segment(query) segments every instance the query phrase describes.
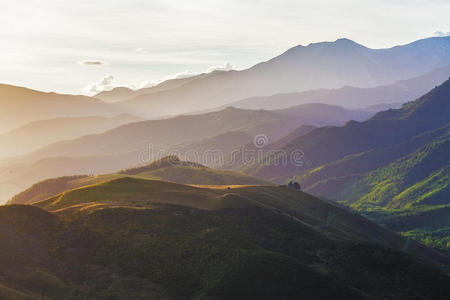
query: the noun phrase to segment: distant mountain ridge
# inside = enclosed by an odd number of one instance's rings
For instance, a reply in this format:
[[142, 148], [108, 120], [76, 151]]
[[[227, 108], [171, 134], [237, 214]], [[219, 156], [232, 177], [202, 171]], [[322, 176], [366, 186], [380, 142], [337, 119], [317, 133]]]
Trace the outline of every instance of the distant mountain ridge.
[[194, 80], [203, 78], [207, 76], [212, 73], [205, 73], [197, 75], [184, 78], [170, 79], [162, 82], [154, 86], [135, 90], [127, 87], [116, 87], [111, 90], [103, 91], [93, 96], [95, 98], [100, 99], [108, 103], [117, 102], [127, 100], [136, 97], [140, 95], [154, 93], [177, 88], [181, 86]]
[[111, 117], [96, 116], [59, 118], [32, 122], [19, 128], [15, 129], [4, 134], [0, 134], [0, 158], [4, 158], [8, 156], [19, 156], [36, 150], [54, 142], [76, 138], [85, 135], [104, 132], [105, 131], [126, 124], [141, 121], [144, 119], [131, 115], [124, 114]]
[[419, 76], [438, 68], [450, 66], [450, 37], [435, 37], [421, 40], [409, 44], [386, 49], [370, 49], [346, 39], [341, 39], [334, 42], [327, 42], [295, 47], [268, 61], [260, 63], [246, 70], [240, 71], [217, 72], [201, 79], [191, 81], [177, 88], [149, 94], [145, 94], [114, 104], [122, 109], [148, 117], [180, 114], [195, 111], [211, 109], [250, 97], [268, 96], [280, 93], [299, 92], [309, 90], [328, 88], [340, 88], [344, 86], [365, 87], [372, 87], [390, 84], [397, 81]]
[[52, 93], [46, 93], [25, 88], [10, 85], [0, 84], [0, 134], [35, 121], [66, 117], [77, 117], [100, 116], [110, 117], [121, 114], [122, 110], [108, 105], [102, 101], [94, 98], [78, 95], [67, 95]]
[[348, 122], [344, 127], [329, 127], [319, 128], [302, 137], [295, 140], [283, 149], [289, 152], [300, 148], [305, 154], [304, 159], [313, 162], [311, 166], [295, 166], [291, 164], [284, 166], [276, 166], [274, 161], [265, 161], [262, 165], [250, 167], [247, 171], [251, 174], [267, 178], [283, 175], [288, 177], [296, 174], [299, 175], [307, 172], [309, 168], [317, 167], [343, 158], [350, 155], [381, 147], [388, 147], [405, 141], [415, 136], [447, 125], [450, 119], [450, 79], [416, 100], [403, 105], [401, 109], [393, 109], [380, 112], [365, 122]]
[[[270, 143], [276, 141], [292, 131], [302, 125], [324, 125], [341, 124], [350, 119], [363, 120], [372, 115], [372, 112], [357, 110], [347, 110], [340, 107], [319, 104], [299, 106], [290, 110], [272, 111], [257, 111], [229, 108], [206, 114], [183, 116], [168, 119], [144, 121], [121, 126], [100, 134], [90, 135], [67, 141], [58, 142], [18, 158], [11, 158], [6, 161], [0, 161], [0, 185], [11, 187], [16, 186], [22, 189], [38, 181], [53, 177], [77, 174], [96, 174], [116, 172], [121, 169], [141, 165], [169, 154], [173, 151], [180, 157], [198, 162], [205, 163], [201, 158], [205, 156], [205, 150], [217, 150], [227, 156], [231, 146], [237, 148], [235, 137], [244, 144], [254, 141], [255, 136], [261, 134], [265, 135]], [[183, 155], [190, 151], [199, 151], [194, 153], [199, 160]]]
[[382, 110], [380, 105], [385, 105], [391, 103], [402, 103], [416, 99], [424, 94], [436, 86], [447, 80], [450, 76], [450, 66], [434, 70], [418, 77], [402, 80], [392, 84], [368, 88], [360, 88], [347, 86], [337, 89], [327, 89], [313, 90], [297, 93], [280, 94], [264, 97], [253, 97], [228, 104], [226, 105], [244, 109], [266, 109], [268, 110], [285, 108], [306, 103], [322, 103], [332, 105], [339, 105], [348, 108], [354, 108], [365, 109], [378, 106], [378, 110]]

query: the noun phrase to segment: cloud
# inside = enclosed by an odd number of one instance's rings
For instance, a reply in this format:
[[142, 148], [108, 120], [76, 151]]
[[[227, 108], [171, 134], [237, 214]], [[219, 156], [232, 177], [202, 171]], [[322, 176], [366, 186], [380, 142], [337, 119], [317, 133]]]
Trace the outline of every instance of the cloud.
[[79, 66], [80, 65], [87, 66], [101, 66], [106, 65], [106, 63], [100, 60], [81, 60], [83, 61], [78, 61]]
[[234, 65], [232, 63], [228, 62], [227, 62], [222, 65], [209, 67], [206, 72], [206, 73], [210, 73], [216, 71], [229, 71], [233, 69], [234, 69]]
[[[200, 73], [187, 70], [186, 71], [177, 73], [170, 75], [164, 77], [158, 80], [151, 81], [147, 80], [140, 83], [134, 84], [129, 85], [128, 87], [134, 90], [156, 86], [161, 83], [168, 80], [176, 79], [180, 79], [193, 77], [202, 74]], [[205, 73], [211, 73], [217, 71], [229, 71], [234, 69], [234, 65], [229, 62], [225, 62], [224, 64], [216, 66], [212, 66], [206, 69]]]
[[435, 34], [435, 36], [439, 37], [443, 37], [450, 36], [450, 32], [436, 31]]
[[83, 92], [90, 95], [94, 95], [99, 93], [103, 91], [108, 91], [113, 89], [114, 88], [113, 84], [112, 84], [114, 80], [114, 76], [110, 75], [106, 75], [103, 79], [95, 83], [87, 85], [83, 90]]
[[199, 73], [193, 72], [186, 70], [187, 71], [177, 73], [175, 74], [166, 76], [160, 79], [155, 81], [151, 81], [147, 80], [140, 83], [134, 84], [129, 85], [128, 87], [134, 90], [138, 90], [139, 89], [152, 87], [157, 85], [165, 81], [175, 79], [180, 79], [192, 77], [198, 75], [199, 75]]

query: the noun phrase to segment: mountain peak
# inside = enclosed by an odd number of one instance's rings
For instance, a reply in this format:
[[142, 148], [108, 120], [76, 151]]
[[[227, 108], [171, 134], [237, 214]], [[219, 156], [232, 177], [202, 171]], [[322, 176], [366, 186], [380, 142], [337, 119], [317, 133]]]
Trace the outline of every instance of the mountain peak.
[[357, 43], [352, 40], [351, 40], [347, 38], [338, 38], [340, 39], [336, 39], [335, 44], [340, 44], [357, 45], [361, 45]]
[[320, 42], [307, 44], [309, 45], [305, 47], [301, 46], [298, 48], [307, 48], [326, 47], [340, 46], [343, 47], [361, 47], [366, 48], [366, 47], [362, 45], [357, 43], [354, 41], [347, 38], [341, 38], [337, 39], [333, 42]]

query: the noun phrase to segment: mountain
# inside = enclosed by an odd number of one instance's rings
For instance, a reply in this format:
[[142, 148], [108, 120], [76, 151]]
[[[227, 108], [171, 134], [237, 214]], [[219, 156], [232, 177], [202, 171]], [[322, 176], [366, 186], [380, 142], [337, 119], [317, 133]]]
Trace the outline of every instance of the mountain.
[[59, 142], [34, 152], [29, 155], [35, 159], [54, 156], [80, 156], [113, 154], [139, 150], [144, 152], [151, 144], [156, 150], [160, 147], [176, 146], [186, 142], [198, 141], [205, 138], [210, 138], [232, 132], [241, 132], [253, 136], [263, 134], [270, 140], [276, 140], [301, 125], [309, 125], [320, 126], [342, 124], [349, 120], [365, 120], [373, 114], [364, 110], [348, 110], [340, 107], [320, 104], [308, 104], [284, 110], [274, 111], [257, 110], [259, 111], [237, 109], [230, 107], [220, 111], [197, 115], [180, 116], [173, 118], [158, 120], [151, 120], [125, 125], [100, 134], [86, 136], [70, 141]]
[[449, 192], [450, 180], [449, 176], [450, 126], [450, 79], [415, 101], [406, 104], [400, 109], [394, 109], [378, 113], [367, 121], [361, 123], [351, 122], [342, 127], [319, 128], [295, 140], [283, 150], [287, 152], [301, 149], [304, 155], [303, 159], [312, 163], [277, 165], [275, 159], [267, 159], [244, 170], [251, 175], [280, 180], [293, 176], [305, 190], [317, 196], [332, 199], [359, 211], [375, 221], [403, 234], [444, 250], [450, 253], [450, 213]]
[[383, 165], [369, 172], [357, 174], [350, 168], [344, 176], [338, 177], [329, 176], [309, 186], [308, 191], [320, 196], [332, 198], [359, 211], [374, 220], [406, 235], [432, 246], [438, 247], [450, 253], [450, 204], [448, 200], [450, 191], [450, 158], [448, 154], [450, 150], [450, 135], [449, 126], [443, 129], [444, 133], [410, 154], [402, 157], [391, 163]]
[[450, 158], [448, 154], [450, 149], [450, 137], [448, 134], [446, 137], [430, 143], [422, 147], [417, 151], [394, 162], [386, 166], [373, 171], [341, 191], [337, 196], [356, 208], [361, 207], [367, 209], [371, 207], [404, 208], [412, 208], [427, 205], [450, 205], [448, 202], [448, 197], [450, 190]]
[[96, 184], [125, 177], [130, 177], [142, 179], [155, 179], [168, 181], [183, 184], [202, 185], [221, 186], [228, 185], [232, 186], [239, 185], [255, 185], [270, 184], [269, 182], [237, 172], [212, 169], [196, 163], [185, 161], [181, 161], [177, 156], [168, 156], [144, 166], [120, 171], [116, 173], [95, 176], [81, 175], [77, 175], [48, 179], [37, 183], [12, 198], [9, 204], [28, 204], [40, 201], [49, 198], [66, 191]]
[[435, 69], [450, 66], [450, 37], [434, 37], [417, 41], [409, 44], [386, 49], [370, 49], [347, 39], [340, 39], [334, 42], [327, 42], [311, 44], [307, 46], [297, 46], [270, 60], [243, 71], [216, 72], [204, 78], [189, 82], [177, 88], [154, 93], [140, 95], [128, 100], [116, 103], [117, 106], [134, 114], [139, 114], [144, 117], [167, 116], [220, 107], [249, 97], [268, 96], [281, 93], [290, 93], [318, 89], [334, 89], [346, 86], [351, 86], [363, 88], [384, 85], [422, 75]]
[[278, 165], [276, 159], [262, 161], [246, 170], [249, 174], [266, 178], [281, 176], [289, 177], [303, 174], [311, 169], [320, 167], [328, 163], [342, 159], [347, 156], [352, 155], [379, 148], [392, 146], [406, 141], [414, 137], [447, 125], [450, 119], [450, 79], [415, 101], [406, 104], [400, 109], [394, 109], [378, 113], [367, 121], [361, 122], [350, 121], [344, 127], [327, 127], [319, 128], [297, 139], [282, 149], [289, 155], [296, 151], [302, 151], [302, 162], [292, 162], [282, 165]]
[[262, 138], [262, 145], [258, 141], [258, 137], [256, 137], [250, 142], [246, 144], [243, 144], [239, 147], [234, 149], [225, 155], [215, 164], [217, 168], [237, 170], [246, 166], [250, 166], [257, 161], [270, 153], [277, 153], [278, 150], [289, 144], [294, 140], [308, 133], [317, 128], [316, 126], [302, 125], [276, 141], [272, 142], [267, 139]]
[[373, 116], [374, 112], [363, 109], [347, 109], [341, 106], [316, 103], [308, 103], [273, 111], [286, 115], [290, 115], [303, 120], [305, 125], [324, 126], [342, 125], [350, 120], [357, 121], [363, 121]]
[[169, 90], [177, 88], [181, 86], [194, 80], [203, 78], [208, 76], [212, 73], [205, 73], [194, 76], [183, 78], [179, 78], [166, 80], [154, 86], [146, 88], [135, 90], [125, 87], [117, 87], [107, 91], [103, 91], [95, 95], [94, 97], [108, 103], [115, 102], [123, 101], [145, 94], [149, 94]]
[[119, 297], [124, 294], [135, 299], [161, 298], [170, 299], [210, 298], [219, 299], [244, 298], [265, 298], [334, 299], [337, 295], [346, 299], [371, 299], [402, 298], [446, 299], [449, 292], [450, 278], [438, 268], [446, 269], [450, 264], [449, 258], [432, 249], [391, 232], [350, 211], [291, 188], [275, 186], [246, 186], [228, 189], [189, 186], [160, 181], [125, 177], [65, 192], [32, 205], [11, 205], [0, 207], [0, 265], [3, 275], [0, 280], [2, 288], [11, 294], [53, 298], [70, 297], [94, 299]]
[[121, 110], [106, 104], [100, 100], [84, 96], [67, 95], [52, 93], [46, 93], [15, 86], [0, 84], [0, 133], [4, 133], [11, 130], [35, 121], [57, 118], [68, 117], [105, 116], [112, 116], [121, 114]]
[[286, 108], [307, 103], [323, 103], [333, 105], [339, 105], [348, 108], [358, 108], [360, 109], [370, 107], [369, 110], [376, 110], [376, 112], [393, 108], [399, 108], [390, 106], [386, 107], [386, 103], [403, 103], [419, 97], [438, 85], [442, 83], [450, 77], [450, 66], [437, 69], [420, 76], [405, 80], [402, 80], [392, 84], [368, 88], [362, 88], [347, 86], [336, 89], [325, 89], [313, 90], [296, 93], [279, 94], [270, 96], [260, 97], [253, 97], [241, 100], [227, 105], [243, 109], [263, 109], [270, 110]]
[[19, 128], [10, 131], [4, 134], [0, 135], [0, 158], [11, 156], [19, 156], [34, 151], [47, 145], [58, 141], [72, 139], [85, 135], [91, 134], [100, 133], [125, 124], [142, 121], [141, 118], [125, 114], [112, 117], [90, 116], [92, 117], [69, 117], [52, 119], [33, 122]]
[[[268, 142], [276, 141], [298, 127], [306, 123], [316, 125], [340, 124], [352, 118], [365, 119], [371, 114], [366, 111], [346, 110], [334, 106], [318, 105], [307, 105], [300, 107], [278, 112], [244, 110], [229, 108], [216, 112], [198, 115], [181, 116], [169, 119], [153, 120], [129, 124], [102, 133], [85, 136], [75, 139], [55, 143], [20, 157], [0, 161], [0, 187], [7, 192], [0, 196], [0, 200], [5, 201], [14, 194], [39, 181], [49, 178], [79, 174], [99, 174], [116, 172], [121, 169], [142, 165], [170, 154], [175, 154], [185, 159], [214, 166], [218, 166], [214, 161], [218, 153], [221, 159], [238, 147], [253, 141], [256, 135], [264, 135]], [[237, 145], [240, 140], [243, 144]], [[236, 139], [238, 134], [241, 139]]]
[[[345, 157], [320, 166], [309, 171], [295, 178], [307, 189], [312, 188], [316, 189], [316, 193], [321, 185], [321, 181], [331, 183], [327, 179], [334, 178], [349, 178], [356, 178], [361, 175], [375, 170], [379, 168], [383, 167], [392, 162], [407, 156], [414, 152], [418, 149], [436, 141], [446, 138], [450, 131], [450, 124], [441, 128], [415, 136], [401, 143], [386, 147], [375, 148], [364, 152], [351, 155]], [[336, 197], [338, 192], [333, 190], [328, 183], [326, 188], [329, 192], [327, 197], [331, 199]]]

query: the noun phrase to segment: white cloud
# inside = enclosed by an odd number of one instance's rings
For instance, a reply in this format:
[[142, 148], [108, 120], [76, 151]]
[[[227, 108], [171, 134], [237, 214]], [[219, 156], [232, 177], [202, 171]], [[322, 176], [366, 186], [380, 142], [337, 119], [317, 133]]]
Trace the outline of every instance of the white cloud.
[[[177, 73], [175, 74], [166, 76], [158, 80], [151, 81], [147, 80], [140, 83], [134, 84], [129, 85], [128, 87], [134, 90], [138, 90], [139, 89], [152, 87], [157, 85], [165, 81], [175, 79], [180, 79], [192, 77], [199, 75], [200, 73], [187, 70], [186, 71]], [[205, 72], [203, 73], [210, 73], [216, 71], [229, 71], [233, 69], [234, 69], [234, 65], [229, 62], [224, 63], [224, 64], [207, 68]]]
[[450, 32], [436, 31], [435, 34], [435, 36], [439, 37], [443, 37], [450, 36]]
[[157, 85], [165, 81], [173, 79], [179, 79], [192, 77], [197, 75], [200, 73], [193, 72], [186, 70], [187, 71], [177, 73], [175, 74], [166, 76], [161, 79], [155, 81], [151, 81], [147, 80], [140, 83], [134, 84], [129, 85], [128, 87], [134, 90], [138, 90], [139, 89], [152, 87]]
[[113, 84], [112, 84], [114, 80], [114, 76], [110, 75], [106, 75], [103, 79], [95, 83], [87, 85], [83, 90], [83, 92], [89, 95], [94, 95], [100, 92], [105, 91], [111, 90], [114, 88]]
[[232, 63], [228, 62], [227, 62], [222, 65], [209, 67], [206, 72], [206, 73], [210, 73], [216, 71], [229, 71], [235, 68], [235, 67]]
[[106, 65], [106, 63], [100, 60], [81, 60], [83, 61], [78, 61], [79, 66], [80, 65], [87, 66], [101, 66]]

